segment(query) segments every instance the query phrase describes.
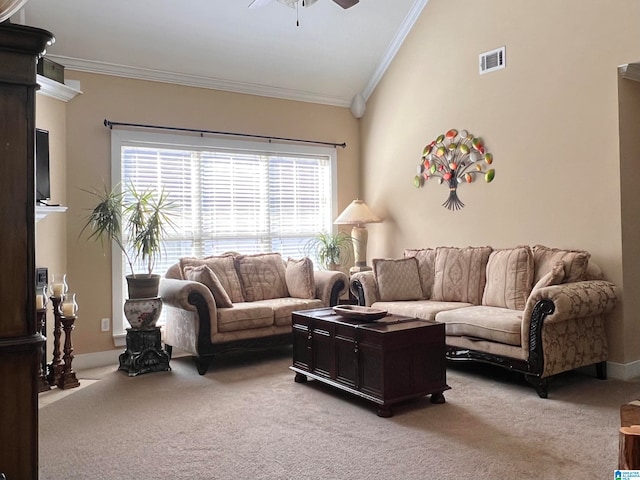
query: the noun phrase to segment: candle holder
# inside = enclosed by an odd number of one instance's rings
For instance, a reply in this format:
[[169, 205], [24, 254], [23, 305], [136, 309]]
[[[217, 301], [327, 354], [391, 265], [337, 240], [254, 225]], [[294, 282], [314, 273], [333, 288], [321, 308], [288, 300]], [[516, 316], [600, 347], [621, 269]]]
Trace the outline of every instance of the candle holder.
[[67, 317], [76, 316], [78, 308], [76, 301], [76, 293], [66, 293], [64, 296], [61, 308], [61, 312], [63, 316]]
[[68, 289], [68, 285], [66, 281], [66, 274], [53, 274], [51, 283], [49, 285], [49, 292], [51, 296], [60, 299], [65, 295]]
[[56, 386], [64, 369], [64, 364], [61, 357], [60, 340], [62, 332], [61, 313], [61, 305], [63, 297], [52, 296], [51, 299], [53, 306], [54, 319], [53, 340], [53, 356], [52, 361], [48, 366], [48, 371], [47, 378], [49, 385]]
[[76, 315], [71, 315], [67, 316], [63, 315], [59, 317], [65, 334], [64, 351], [64, 362], [63, 367], [58, 379], [57, 384], [58, 388], [63, 389], [68, 389], [78, 387], [80, 384], [72, 367], [73, 355], [73, 347], [71, 335], [74, 328], [74, 323], [76, 319]]
[[36, 295], [36, 316], [38, 333], [45, 337], [40, 354], [38, 378], [38, 383], [39, 393], [50, 390], [51, 388], [46, 375], [47, 368], [46, 353], [46, 318], [47, 296], [47, 286], [45, 285], [43, 289], [43, 292]]

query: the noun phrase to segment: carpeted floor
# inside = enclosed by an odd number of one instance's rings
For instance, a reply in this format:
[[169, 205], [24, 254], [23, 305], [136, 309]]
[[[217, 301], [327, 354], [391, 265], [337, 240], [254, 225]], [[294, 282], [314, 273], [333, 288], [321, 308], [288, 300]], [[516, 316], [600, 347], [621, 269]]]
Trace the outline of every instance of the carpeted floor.
[[231, 355], [216, 361], [205, 376], [199, 376], [190, 358], [172, 359], [172, 371], [130, 377], [112, 367], [77, 373], [80, 377], [99, 381], [40, 408], [40, 479], [45, 480], [102, 479], [368, 479], [591, 479], [611, 479], [617, 464], [619, 405], [640, 397], [640, 382], [598, 381], [590, 372], [562, 374], [551, 386], [548, 400], [539, 399], [534, 390], [518, 377], [503, 370], [472, 364], [449, 367], [447, 380], [452, 389], [445, 392], [446, 404], [431, 404], [427, 398], [397, 406], [391, 419], [377, 418], [375, 406], [313, 381], [297, 385], [289, 368], [291, 351], [287, 348], [254, 354]]

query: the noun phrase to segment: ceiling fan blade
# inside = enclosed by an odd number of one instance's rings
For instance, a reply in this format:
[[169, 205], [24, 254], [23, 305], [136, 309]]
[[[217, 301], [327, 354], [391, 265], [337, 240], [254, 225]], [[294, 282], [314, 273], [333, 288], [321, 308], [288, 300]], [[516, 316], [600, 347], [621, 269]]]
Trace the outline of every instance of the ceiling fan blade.
[[359, 0], [333, 0], [333, 1], [344, 9], [347, 9], [359, 3]]
[[249, 4], [248, 8], [252, 9], [255, 8], [259, 8], [264, 6], [272, 2], [274, 0], [254, 0]]

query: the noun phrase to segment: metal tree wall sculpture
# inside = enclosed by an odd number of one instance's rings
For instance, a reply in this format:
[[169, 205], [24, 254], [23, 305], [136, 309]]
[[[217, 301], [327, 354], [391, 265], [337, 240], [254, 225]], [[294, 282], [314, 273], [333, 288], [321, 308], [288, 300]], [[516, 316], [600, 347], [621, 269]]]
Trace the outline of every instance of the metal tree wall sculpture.
[[432, 178], [438, 178], [440, 184], [445, 183], [449, 186], [449, 197], [442, 205], [451, 210], [458, 210], [465, 206], [459, 198], [457, 192], [459, 185], [473, 182], [475, 175], [483, 175], [486, 183], [492, 182], [495, 176], [495, 169], [484, 169], [493, 162], [493, 155], [487, 152], [481, 138], [475, 137], [465, 130], [459, 131], [452, 129], [438, 137], [424, 148], [421, 162], [417, 170], [417, 174], [414, 178], [414, 184], [416, 188], [422, 187], [426, 181]]

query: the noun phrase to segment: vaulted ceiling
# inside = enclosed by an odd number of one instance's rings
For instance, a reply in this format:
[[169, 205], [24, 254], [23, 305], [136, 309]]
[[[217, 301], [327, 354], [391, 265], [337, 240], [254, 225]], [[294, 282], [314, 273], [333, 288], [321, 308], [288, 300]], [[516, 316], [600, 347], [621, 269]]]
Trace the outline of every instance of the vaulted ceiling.
[[363, 0], [345, 10], [332, 0], [319, 0], [310, 6], [302, 7], [302, 0], [292, 9], [284, 0], [260, 1], [266, 5], [249, 9], [252, 0], [46, 0], [29, 0], [23, 9], [12, 17], [12, 22], [45, 28], [55, 34], [56, 42], [48, 51], [47, 56], [70, 69], [138, 78], [349, 107], [358, 94], [367, 99], [428, 0]]

